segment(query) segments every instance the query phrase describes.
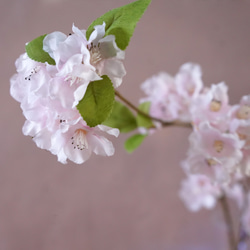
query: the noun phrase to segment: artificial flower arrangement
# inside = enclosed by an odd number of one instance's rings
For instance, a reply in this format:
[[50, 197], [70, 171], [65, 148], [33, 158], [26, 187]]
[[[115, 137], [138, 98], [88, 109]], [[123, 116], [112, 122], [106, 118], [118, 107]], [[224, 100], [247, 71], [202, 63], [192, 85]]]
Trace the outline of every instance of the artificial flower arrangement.
[[[81, 30], [73, 24], [72, 33], [66, 35], [61, 32], [55, 32], [41, 36], [26, 44], [26, 53], [22, 54], [16, 61], [17, 72], [11, 79], [10, 93], [20, 104], [26, 120], [23, 126], [23, 134], [31, 137], [38, 147], [49, 151], [57, 157], [59, 162], [65, 163], [69, 160], [77, 164], [81, 164], [88, 160], [92, 153], [105, 156], [110, 156], [114, 154], [113, 144], [104, 135], [109, 134], [117, 137], [121, 133], [136, 131], [134, 135], [127, 139], [125, 143], [125, 149], [129, 152], [134, 151], [148, 135], [169, 126], [180, 126], [190, 128], [191, 132], [189, 139], [190, 146], [186, 158], [181, 164], [187, 178], [181, 184], [180, 197], [191, 211], [197, 211], [202, 208], [213, 209], [218, 201], [224, 212], [225, 220], [228, 230], [228, 246], [230, 250], [246, 249], [250, 233], [250, 195], [249, 188], [250, 158], [250, 95], [243, 96], [237, 105], [229, 105], [228, 86], [223, 82], [215, 84], [208, 88], [203, 85], [201, 68], [198, 64], [188, 63], [182, 65], [176, 75], [172, 76], [165, 72], [161, 72], [146, 80], [141, 86], [145, 96], [137, 107], [116, 90], [120, 85], [126, 73], [123, 63], [125, 56], [125, 50], [128, 45], [137, 23], [152, 0], [140, 0], [110, 11], [94, 21], [86, 30]], [[241, 215], [238, 235], [235, 234], [227, 198], [233, 199], [237, 204]]]

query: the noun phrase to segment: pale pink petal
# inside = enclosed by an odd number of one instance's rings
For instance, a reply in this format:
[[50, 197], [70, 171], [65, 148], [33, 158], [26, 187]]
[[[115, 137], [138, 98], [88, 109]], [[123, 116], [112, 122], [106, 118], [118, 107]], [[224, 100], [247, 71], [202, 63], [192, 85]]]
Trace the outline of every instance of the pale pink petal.
[[116, 137], [118, 137], [119, 133], [119, 129], [115, 128], [113, 128], [103, 125], [98, 125], [98, 127], [100, 130], [105, 132]]
[[43, 50], [49, 53], [49, 54], [53, 59], [54, 57], [54, 53], [58, 48], [59, 44], [65, 41], [67, 37], [64, 33], [56, 31], [56, 32], [51, 33], [46, 36], [43, 41]]
[[109, 140], [102, 136], [92, 135], [88, 137], [87, 136], [89, 143], [91, 143], [93, 151], [95, 154], [105, 156], [111, 156], [113, 155], [115, 151], [113, 145]]
[[91, 34], [89, 38], [89, 44], [94, 43], [92, 44], [97, 45], [99, 41], [105, 34], [105, 23], [104, 21], [102, 25], [98, 25], [94, 26], [94, 30]]
[[124, 66], [122, 62], [113, 58], [109, 59], [107, 59], [98, 64], [98, 71], [100, 74], [101, 75], [108, 75], [108, 76], [111, 80], [115, 88], [117, 88], [122, 82], [122, 78], [126, 75], [126, 71]]

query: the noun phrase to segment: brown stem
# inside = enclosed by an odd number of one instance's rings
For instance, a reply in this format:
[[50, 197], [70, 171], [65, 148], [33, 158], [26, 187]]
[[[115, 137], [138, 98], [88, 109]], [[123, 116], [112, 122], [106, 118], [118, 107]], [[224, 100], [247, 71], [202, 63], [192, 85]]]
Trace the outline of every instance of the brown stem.
[[180, 122], [182, 121], [167, 122], [155, 117], [153, 117], [147, 114], [140, 110], [134, 105], [123, 96], [117, 91], [115, 91], [115, 95], [129, 107], [137, 113], [138, 113], [144, 116], [145, 117], [149, 118], [154, 121], [160, 122], [164, 127], [169, 126], [176, 126], [192, 128], [192, 125], [190, 123]]
[[226, 196], [224, 195], [219, 199], [221, 207], [223, 212], [224, 218], [227, 228], [227, 234], [229, 250], [237, 250], [237, 246], [236, 241], [234, 234], [234, 231], [232, 217], [230, 211], [228, 202]]
[[[243, 208], [242, 206], [240, 213], [240, 218], [242, 215], [248, 207], [248, 200], [247, 195], [249, 191], [249, 183], [250, 179], [249, 177], [245, 177], [240, 183], [242, 185], [244, 193], [244, 197], [245, 197]], [[242, 222], [240, 219], [238, 230], [238, 238], [237, 242], [240, 250], [240, 245], [245, 245], [247, 241], [249, 238], [248, 234], [245, 231], [242, 224]]]

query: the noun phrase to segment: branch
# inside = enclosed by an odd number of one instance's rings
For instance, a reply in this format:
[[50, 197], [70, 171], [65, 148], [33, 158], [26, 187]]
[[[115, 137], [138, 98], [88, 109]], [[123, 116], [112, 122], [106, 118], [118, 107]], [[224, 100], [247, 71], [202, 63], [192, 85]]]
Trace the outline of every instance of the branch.
[[229, 207], [226, 196], [224, 195], [219, 199], [222, 210], [224, 217], [225, 222], [227, 227], [227, 234], [229, 250], [237, 250], [237, 247], [236, 240], [234, 235], [234, 231], [232, 218]]
[[157, 122], [160, 122], [164, 127], [171, 126], [176, 126], [183, 127], [192, 128], [192, 127], [191, 123], [187, 123], [183, 122], [177, 120], [173, 122], [167, 122], [155, 117], [153, 117], [147, 114], [140, 110], [128, 100], [124, 97], [117, 91], [115, 91], [115, 95], [129, 107], [137, 113], [144, 116], [145, 117]]

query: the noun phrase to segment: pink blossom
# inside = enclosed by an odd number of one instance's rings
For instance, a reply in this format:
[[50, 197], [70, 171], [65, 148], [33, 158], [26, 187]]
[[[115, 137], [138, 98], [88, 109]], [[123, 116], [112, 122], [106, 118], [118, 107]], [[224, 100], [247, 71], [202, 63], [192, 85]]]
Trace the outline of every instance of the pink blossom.
[[200, 66], [196, 64], [190, 63], [185, 63], [185, 64], [181, 66], [178, 73], [176, 74], [175, 79], [175, 87], [178, 94], [180, 98], [178, 99], [181, 106], [178, 119], [185, 122], [190, 122], [191, 120], [190, 108], [192, 104], [201, 93], [203, 87], [203, 83], [201, 78], [202, 74]]
[[142, 99], [141, 98], [141, 102], [149, 101], [151, 102], [150, 113], [151, 116], [161, 119], [165, 121], [169, 121], [177, 119], [180, 108], [181, 108], [176, 91], [175, 92], [174, 78], [166, 73], [162, 72], [146, 80], [141, 86], [142, 89], [148, 96]]
[[48, 94], [49, 90], [48, 89], [48, 84], [51, 79], [50, 71], [49, 70], [50, 66], [42, 63], [36, 62], [32, 60], [28, 57], [26, 53], [24, 53], [17, 59], [15, 65], [16, 65], [17, 73], [12, 76], [10, 80], [10, 93], [14, 99], [15, 99], [19, 102], [24, 106], [30, 105], [36, 101], [41, 98], [45, 98]]
[[107, 133], [116, 136], [119, 134], [119, 130], [110, 128], [102, 125], [96, 126], [98, 127], [91, 128], [86, 125], [86, 122], [80, 118], [72, 122], [68, 127], [67, 121], [65, 125], [65, 129], [58, 129], [52, 136], [51, 142], [52, 142], [50, 151], [58, 156], [58, 161], [65, 163], [67, 162], [67, 158], [72, 161], [78, 164], [84, 163], [90, 156], [93, 151], [96, 155], [110, 156], [114, 154], [114, 148], [111, 142], [101, 134]]
[[210, 89], [208, 89], [197, 97], [192, 104], [190, 108], [191, 113], [194, 124], [198, 124], [202, 121], [208, 121], [216, 127], [222, 130], [226, 130], [227, 126], [227, 115], [230, 107], [228, 101], [228, 93], [227, 95], [228, 88], [224, 82], [217, 84], [217, 85], [213, 84]]
[[209, 178], [203, 175], [190, 175], [183, 181], [182, 182], [181, 189], [179, 193], [181, 199], [182, 199], [184, 203], [190, 211], [195, 212], [199, 211], [202, 208], [211, 209], [215, 207], [217, 199], [221, 196], [221, 191], [218, 185], [211, 182]]
[[200, 153], [194, 151], [194, 152], [191, 151], [186, 159], [181, 164], [185, 172], [189, 174], [193, 174], [197, 175], [198, 174], [206, 176], [212, 181], [218, 183], [228, 183], [231, 179], [230, 173], [232, 172], [227, 169], [224, 162], [212, 157], [210, 157], [204, 154]]
[[191, 99], [197, 98], [200, 94], [203, 87], [203, 83], [201, 78], [202, 74], [201, 68], [199, 65], [191, 63], [184, 63], [180, 68], [178, 73], [176, 74], [175, 79], [176, 89], [179, 95], [186, 99], [186, 100]]
[[105, 22], [102, 23], [104, 24], [95, 26], [93, 31], [89, 38], [87, 47], [90, 52], [90, 63], [96, 68], [96, 72], [100, 75], [108, 75], [116, 89], [122, 83], [122, 79], [126, 72], [124, 67], [122, 61], [125, 57], [125, 52], [119, 49], [115, 41], [115, 35], [109, 35], [104, 37], [105, 33]]
[[144, 101], [158, 101], [163, 99], [168, 97], [167, 96], [168, 94], [174, 91], [175, 86], [174, 85], [174, 78], [168, 74], [164, 72], [161, 72], [156, 75], [154, 75], [142, 83], [141, 88], [148, 97], [147, 97], [141, 100]]
[[[86, 30], [80, 30], [73, 25], [72, 29], [73, 33], [68, 36], [60, 32], [54, 32], [47, 35], [44, 39], [44, 50], [49, 53], [51, 57], [55, 59], [56, 65], [58, 72], [55, 76], [59, 77], [54, 82], [61, 87], [52, 84], [52, 91], [54, 96], [60, 96], [61, 101], [68, 107], [70, 105], [73, 107], [77, 105], [79, 101], [83, 98], [89, 82], [93, 81], [100, 80], [102, 75], [108, 75], [116, 88], [121, 84], [123, 76], [126, 74], [122, 61], [124, 57], [125, 52], [118, 48], [115, 42], [115, 37], [112, 35], [105, 36], [105, 23], [101, 25], [94, 26], [94, 30], [90, 36], [89, 40], [86, 39]], [[65, 91], [61, 90], [65, 87]], [[68, 94], [63, 94], [65, 92]]]
[[249, 148], [250, 150], [250, 95], [248, 96], [243, 96], [241, 99], [239, 104], [232, 107], [230, 111], [230, 115], [229, 115], [231, 119], [230, 124], [230, 131], [237, 133], [240, 139], [245, 142], [244, 149], [248, 150]]
[[239, 138], [237, 134], [233, 133], [223, 133], [219, 130], [213, 127], [207, 122], [202, 122], [194, 132], [190, 138], [190, 140], [192, 147], [205, 154], [209, 157], [212, 157], [221, 160], [225, 160], [229, 162], [229, 165], [235, 165], [239, 163], [242, 158], [242, 154], [241, 150], [244, 144]]
[[185, 170], [192, 173], [197, 173], [204, 174], [208, 176], [212, 179], [219, 182], [219, 183], [230, 182], [232, 178], [239, 168], [239, 165], [242, 159], [243, 155], [241, 150], [244, 144], [239, 138], [237, 134], [229, 133], [223, 133], [219, 130], [213, 127], [207, 122], [202, 122], [192, 133], [189, 138], [190, 143], [190, 147], [187, 158], [183, 164]]
[[[117, 129], [113, 129], [102, 125], [92, 128], [88, 127], [76, 109], [65, 109], [59, 106], [57, 108], [54, 102], [49, 107], [49, 101], [47, 106], [37, 106], [32, 108], [30, 112], [33, 112], [23, 126], [23, 133], [32, 137], [33, 140], [39, 148], [48, 150], [53, 154], [57, 155], [59, 161], [63, 163], [67, 163], [67, 158], [75, 163], [80, 164], [86, 161], [90, 156], [92, 152], [105, 156], [111, 156], [114, 152], [114, 148], [111, 142], [103, 136], [106, 133], [118, 136], [119, 132]], [[36, 113], [41, 115], [36, 117]]]

